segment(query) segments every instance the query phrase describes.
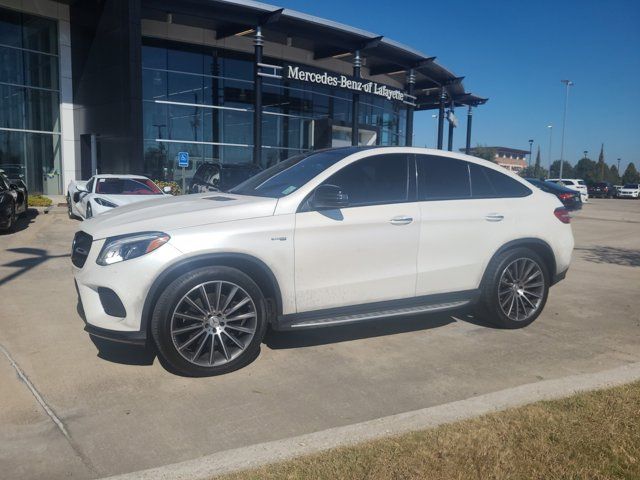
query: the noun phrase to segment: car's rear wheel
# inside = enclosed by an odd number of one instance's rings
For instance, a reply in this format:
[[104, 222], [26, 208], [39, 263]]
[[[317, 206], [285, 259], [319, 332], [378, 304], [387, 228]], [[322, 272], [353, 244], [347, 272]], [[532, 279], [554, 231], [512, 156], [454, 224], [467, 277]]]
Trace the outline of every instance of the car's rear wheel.
[[490, 323], [500, 327], [510, 329], [521, 328], [530, 324], [540, 315], [546, 303], [550, 284], [549, 275], [545, 263], [538, 254], [528, 248], [518, 248], [498, 254], [491, 262], [487, 269], [483, 283], [482, 295], [477, 311], [478, 315]]
[[237, 269], [226, 267], [204, 267], [182, 275], [168, 285], [160, 296], [151, 321], [151, 332], [160, 354], [170, 369], [180, 374], [190, 376], [211, 376], [230, 372], [244, 366], [254, 359], [258, 353], [267, 327], [265, 303], [261, 290], [251, 278]]
[[12, 203], [7, 225], [6, 230], [7, 232], [11, 232], [15, 229], [16, 221], [16, 214], [15, 203]]

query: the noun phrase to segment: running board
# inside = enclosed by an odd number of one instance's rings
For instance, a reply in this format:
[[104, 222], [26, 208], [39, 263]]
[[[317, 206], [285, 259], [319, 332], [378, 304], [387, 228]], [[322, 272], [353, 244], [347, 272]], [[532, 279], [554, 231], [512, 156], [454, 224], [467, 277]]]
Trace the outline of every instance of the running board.
[[301, 321], [291, 324], [287, 327], [293, 329], [304, 328], [313, 328], [354, 323], [369, 320], [409, 315], [421, 313], [431, 313], [446, 310], [450, 310], [461, 307], [470, 303], [470, 299], [443, 303], [390, 309], [373, 312], [346, 315], [332, 316], [324, 318], [316, 318], [312, 320]]

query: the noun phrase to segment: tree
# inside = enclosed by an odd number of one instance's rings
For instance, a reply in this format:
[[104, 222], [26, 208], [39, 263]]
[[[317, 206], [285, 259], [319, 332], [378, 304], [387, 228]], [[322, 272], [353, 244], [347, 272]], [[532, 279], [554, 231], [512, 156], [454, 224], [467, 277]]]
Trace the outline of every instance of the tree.
[[616, 185], [620, 184], [621, 180], [621, 178], [618, 170], [616, 165], [611, 165], [608, 170], [606, 174], [606, 181], [607, 181], [615, 185]]
[[480, 158], [496, 163], [496, 159], [497, 149], [492, 147], [485, 146], [478, 144], [473, 150], [473, 155]]
[[586, 157], [580, 159], [574, 168], [574, 174], [575, 178], [579, 178], [585, 180], [586, 183], [591, 184], [597, 181], [597, 166], [596, 162]]
[[[570, 178], [574, 177], [574, 171], [573, 167], [570, 163], [565, 160], [563, 163], [563, 178]], [[549, 178], [558, 178], [559, 176], [560, 164], [560, 160], [555, 160], [551, 166], [549, 174]]]
[[537, 154], [535, 163], [534, 168], [534, 174], [537, 179], [540, 175], [541, 162], [540, 151], [540, 146], [538, 146]]
[[636, 169], [635, 165], [631, 161], [628, 165], [622, 177], [622, 184], [636, 183], [640, 183], [640, 175]]
[[604, 144], [602, 143], [597, 165], [597, 177], [599, 181], [605, 181], [606, 179], [606, 166], [604, 158]]

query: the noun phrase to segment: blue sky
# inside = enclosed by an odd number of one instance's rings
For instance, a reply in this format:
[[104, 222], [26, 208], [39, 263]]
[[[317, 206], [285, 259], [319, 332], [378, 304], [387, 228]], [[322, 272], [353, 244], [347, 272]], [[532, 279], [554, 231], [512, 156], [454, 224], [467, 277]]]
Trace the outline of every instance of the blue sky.
[[[270, 3], [331, 19], [383, 35], [422, 51], [458, 75], [465, 76], [466, 90], [491, 99], [487, 104], [474, 110], [473, 144], [500, 145], [528, 149], [528, 139], [535, 139], [534, 150], [540, 145], [544, 164], [547, 160], [549, 140], [548, 124], [553, 124], [553, 159], [559, 158], [564, 88], [560, 80], [566, 78], [576, 82], [570, 93], [564, 157], [574, 164], [586, 149], [590, 158], [597, 158], [601, 143], [605, 144], [605, 159], [610, 164], [621, 158], [621, 170], [632, 160], [640, 168], [640, 0], [541, 0], [525, 2], [514, 0], [481, 1], [477, 0], [439, 1], [327, 0], [281, 0]], [[415, 146], [434, 146], [435, 122], [431, 112], [420, 112], [416, 114]], [[456, 109], [461, 124], [454, 135], [454, 148], [463, 147], [466, 133], [466, 109]]]

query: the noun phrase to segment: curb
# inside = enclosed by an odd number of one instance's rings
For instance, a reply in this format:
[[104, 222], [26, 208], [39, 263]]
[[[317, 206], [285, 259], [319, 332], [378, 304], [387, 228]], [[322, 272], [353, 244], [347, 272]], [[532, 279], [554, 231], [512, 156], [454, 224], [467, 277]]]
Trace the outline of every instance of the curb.
[[126, 474], [108, 477], [109, 480], [131, 480], [170, 479], [209, 480], [218, 475], [255, 467], [342, 446], [347, 446], [384, 437], [425, 429], [543, 400], [551, 400], [570, 396], [579, 392], [607, 388], [640, 380], [640, 362], [596, 373], [582, 374], [528, 384], [441, 405], [385, 417], [356, 424], [340, 427], [275, 441], [219, 452], [196, 459]]

